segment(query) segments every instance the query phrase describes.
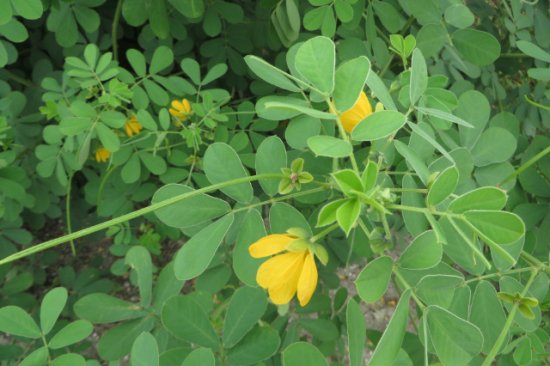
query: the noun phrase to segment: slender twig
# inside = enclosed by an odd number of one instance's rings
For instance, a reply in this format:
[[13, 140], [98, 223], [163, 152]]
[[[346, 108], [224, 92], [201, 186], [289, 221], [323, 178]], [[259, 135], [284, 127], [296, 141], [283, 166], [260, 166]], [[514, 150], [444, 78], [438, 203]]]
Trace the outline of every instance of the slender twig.
[[[482, 366], [488, 366], [492, 365], [493, 361], [500, 350], [508, 335], [509, 330], [513, 323], [517, 311], [519, 306], [519, 302], [515, 302], [509, 312], [505, 323], [496, 341], [483, 362]], [[520, 296], [524, 298], [527, 294], [539, 270], [533, 270], [530, 277], [523, 290]]]
[[113, 56], [114, 60], [118, 61], [118, 27], [120, 19], [122, 7], [123, 0], [118, 0], [116, 7], [112, 24], [112, 28], [111, 33], [112, 44]]
[[207, 193], [238, 184], [266, 179], [281, 179], [285, 177], [281, 174], [261, 174], [251, 176], [243, 177], [215, 184], [199, 189], [181, 194], [156, 203], [110, 220], [89, 227], [70, 234], [41, 243], [25, 249], [0, 260], [0, 265], [6, 264], [25, 257], [88, 235], [131, 220], [182, 201], [202, 194]]
[[511, 174], [502, 181], [501, 181], [500, 185], [502, 185], [506, 183], [526, 170], [532, 165], [534, 164], [545, 156], [550, 153], [550, 146], [547, 147], [547, 148], [541, 151], [534, 156], [532, 157], [525, 163], [517, 169]]
[[[75, 173], [71, 173], [68, 178], [67, 188], [66, 195], [66, 219], [67, 231], [68, 235], [72, 234], [71, 213], [71, 195], [72, 181], [74, 174]], [[69, 243], [70, 243], [71, 250], [72, 254], [76, 257], [76, 250], [75, 246], [74, 241], [72, 238]]]

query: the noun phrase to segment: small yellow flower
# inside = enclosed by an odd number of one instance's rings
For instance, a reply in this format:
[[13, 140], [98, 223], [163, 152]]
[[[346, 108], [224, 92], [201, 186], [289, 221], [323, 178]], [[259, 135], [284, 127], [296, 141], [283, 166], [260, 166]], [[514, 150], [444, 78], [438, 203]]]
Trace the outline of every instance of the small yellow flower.
[[191, 105], [187, 99], [182, 99], [181, 101], [179, 100], [173, 100], [171, 104], [172, 108], [169, 108], [169, 112], [172, 116], [181, 121], [183, 121], [187, 120], [192, 113]]
[[350, 109], [344, 112], [340, 115], [340, 119], [344, 128], [346, 132], [351, 133], [355, 126], [372, 113], [372, 107], [365, 92], [362, 90], [360, 95], [354, 106]]
[[132, 115], [126, 122], [124, 126], [125, 131], [128, 137], [131, 137], [138, 134], [143, 128], [141, 124], [140, 124], [135, 115]]
[[99, 147], [95, 152], [95, 158], [98, 163], [102, 163], [107, 162], [111, 154], [111, 152], [107, 149], [104, 147]]
[[316, 245], [288, 234], [271, 234], [260, 239], [249, 247], [249, 252], [252, 257], [257, 258], [272, 256], [259, 267], [256, 277], [257, 283], [263, 288], [268, 290], [269, 296], [273, 303], [279, 305], [289, 303], [296, 293], [301, 306], [305, 306], [310, 300], [317, 286], [318, 274], [312, 248]]

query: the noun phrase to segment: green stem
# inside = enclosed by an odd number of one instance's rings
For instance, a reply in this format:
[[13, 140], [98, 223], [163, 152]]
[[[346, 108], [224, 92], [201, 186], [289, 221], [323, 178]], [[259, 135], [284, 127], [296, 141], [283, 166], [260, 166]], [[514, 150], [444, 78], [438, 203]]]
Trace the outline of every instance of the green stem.
[[547, 106], [536, 102], [532, 100], [525, 95], [524, 98], [528, 103], [532, 105], [545, 110], [550, 111], [550, 106]]
[[123, 0], [118, 0], [116, 7], [112, 24], [112, 29], [111, 33], [112, 43], [113, 56], [114, 60], [118, 60], [118, 38], [117, 40], [118, 34], [118, 26], [119, 24], [122, 7]]
[[[508, 335], [509, 330], [513, 323], [519, 305], [516, 301], [513, 305], [509, 312], [505, 323], [503, 328], [500, 333], [498, 338], [485, 359], [482, 366], [491, 366], [495, 358], [502, 346], [505, 341]], [[537, 274], [539, 270], [533, 270], [530, 277], [523, 290], [520, 297], [525, 297]]]
[[6, 69], [2, 69], [4, 70], [0, 70], [0, 73], [5, 75], [8, 79], [11, 79], [18, 83], [27, 87], [39, 87], [31, 81], [23, 78], [12, 72]]
[[492, 278], [499, 277], [516, 274], [519, 273], [528, 272], [534, 270], [535, 270], [539, 267], [530, 266], [532, 267], [527, 267], [506, 271], [502, 272], [498, 272], [480, 276], [470, 279], [465, 281], [464, 284], [467, 284]]
[[410, 289], [411, 291], [411, 295], [415, 301], [422, 311], [423, 311], [427, 308], [426, 307], [422, 302], [416, 295], [414, 290], [409, 284], [406, 280], [401, 274], [397, 268], [398, 267], [393, 267], [393, 272], [396, 277], [403, 286], [406, 289]]
[[500, 183], [500, 185], [502, 185], [513, 179], [513, 178], [517, 176], [541, 159], [545, 156], [550, 153], [550, 146], [548, 146], [548, 147], [538, 153], [517, 169]]
[[310, 240], [310, 241], [314, 243], [321, 239], [327, 235], [331, 232], [338, 228], [340, 226], [336, 223], [326, 228], [317, 234], [311, 237]]
[[520, 254], [523, 259], [529, 262], [534, 266], [547, 273], [550, 274], [550, 266], [542, 262], [535, 257], [528, 253], [522, 250], [521, 254]]
[[59, 245], [75, 239], [83, 237], [144, 215], [187, 199], [193, 197], [230, 186], [238, 184], [266, 179], [281, 179], [285, 177], [281, 174], [261, 174], [259, 175], [249, 176], [235, 179], [215, 184], [176, 196], [121, 216], [104, 222], [78, 231], [68, 235], [41, 243], [25, 249], [19, 252], [4, 258], [0, 262], [0, 266]]
[[[74, 174], [70, 174], [68, 178], [67, 188], [66, 195], [66, 217], [67, 231], [68, 235], [72, 234], [71, 213], [71, 195], [72, 181]], [[76, 251], [75, 247], [74, 240], [71, 239], [70, 242], [71, 251], [74, 257], [76, 257]]]
[[475, 255], [477, 257], [482, 261], [486, 268], [490, 269], [491, 268], [492, 268], [491, 264], [483, 254], [479, 248], [472, 242], [461, 229], [452, 218], [449, 218], [448, 220], [466, 244], [468, 245]]
[[428, 189], [416, 188], [389, 188], [390, 191], [395, 192], [408, 192], [423, 193], [427, 193], [428, 191]]
[[410, 206], [408, 206], [397, 204], [391, 204], [384, 206], [388, 209], [397, 209], [397, 210], [414, 212], [423, 213], [429, 213], [434, 214], [440, 216], [452, 217], [461, 218], [461, 216], [462, 215], [445, 212], [437, 211], [433, 210], [433, 211], [426, 208]]
[[315, 193], [321, 192], [326, 190], [329, 188], [321, 187], [312, 189], [293, 193], [282, 196], [276, 198], [272, 198], [268, 200], [266, 200], [232, 210], [231, 212], [235, 214], [236, 213], [249, 210], [254, 208], [263, 206], [268, 204], [272, 204], [278, 202], [284, 201], [298, 197], [304, 196]]

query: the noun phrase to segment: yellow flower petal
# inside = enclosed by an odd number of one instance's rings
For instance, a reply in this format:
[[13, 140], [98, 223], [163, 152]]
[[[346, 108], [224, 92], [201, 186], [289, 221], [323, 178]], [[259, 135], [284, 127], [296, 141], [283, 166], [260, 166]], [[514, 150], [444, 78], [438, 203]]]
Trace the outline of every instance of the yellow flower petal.
[[276, 257], [283, 257], [280, 272], [271, 278], [268, 288], [269, 297], [274, 304], [285, 304], [289, 302], [296, 293], [299, 279], [304, 263], [306, 252], [291, 252], [280, 255]]
[[293, 260], [297, 260], [302, 253], [298, 252], [288, 252], [290, 253], [281, 254], [273, 257], [261, 264], [257, 272], [256, 278], [256, 282], [263, 288], [267, 288], [274, 282], [280, 281], [285, 276], [289, 268], [293, 262]]
[[191, 110], [190, 102], [186, 99], [183, 99], [182, 102], [182, 111], [186, 113], [189, 113]]
[[178, 111], [182, 111], [184, 109], [184, 105], [178, 100], [173, 100], [171, 104], [171, 105], [174, 109]]
[[270, 256], [278, 253], [286, 249], [289, 243], [296, 239], [291, 236], [283, 234], [273, 234], [264, 237], [260, 239], [254, 243], [249, 247], [249, 252], [252, 257], [256, 258], [260, 258]]
[[301, 306], [305, 306], [310, 300], [316, 288], [318, 279], [318, 274], [314, 258], [311, 253], [307, 253], [299, 279], [297, 285], [297, 295], [299, 302]]
[[360, 94], [358, 99], [353, 107], [340, 115], [340, 119], [345, 130], [350, 134], [353, 128], [369, 115], [372, 113], [372, 106], [363, 90]]
[[103, 147], [99, 147], [95, 152], [95, 158], [98, 163], [102, 163], [107, 162], [111, 154], [111, 152], [105, 148]]

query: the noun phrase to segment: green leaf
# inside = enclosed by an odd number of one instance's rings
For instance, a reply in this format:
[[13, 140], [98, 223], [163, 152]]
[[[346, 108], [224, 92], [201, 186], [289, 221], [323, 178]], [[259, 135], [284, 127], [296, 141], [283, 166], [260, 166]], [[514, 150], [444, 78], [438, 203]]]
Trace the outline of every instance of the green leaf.
[[247, 65], [253, 72], [257, 76], [266, 82], [273, 85], [285, 90], [293, 92], [300, 92], [301, 89], [288, 78], [285, 72], [273, 66], [264, 60], [256, 56], [250, 55], [246, 55], [244, 59]]
[[49, 353], [48, 348], [45, 346], [39, 348], [35, 350], [27, 356], [24, 360], [20, 362], [18, 366], [42, 366], [47, 365]]
[[[212, 184], [216, 184], [241, 178], [248, 177], [248, 173], [243, 166], [239, 157], [232, 147], [224, 143], [214, 143], [208, 147], [205, 153], [203, 164], [205, 173], [208, 179]], [[220, 189], [225, 194], [239, 202], [246, 203], [250, 202], [253, 197], [253, 190], [250, 182], [245, 182]]]
[[467, 148], [471, 149], [476, 143], [489, 120], [491, 109], [488, 99], [481, 93], [475, 90], [470, 90], [460, 95], [458, 102], [458, 106], [456, 110], [456, 115], [469, 123], [474, 127], [469, 128], [459, 127], [460, 142]]
[[506, 321], [506, 315], [504, 311], [495, 289], [488, 281], [480, 281], [476, 287], [472, 301], [470, 314], [470, 321], [480, 329], [483, 335], [484, 340], [482, 350], [486, 355], [491, 350], [502, 330]]
[[[264, 100], [265, 109], [268, 109], [274, 112], [283, 113], [289, 113], [287, 117], [287, 118], [291, 118], [299, 114], [304, 114], [316, 118], [323, 119], [334, 120], [338, 117], [335, 114], [327, 112], [320, 111], [306, 106], [302, 106], [302, 102], [295, 103], [291, 98], [287, 98], [285, 97], [283, 102], [272, 101]], [[261, 110], [258, 110], [258, 115], [262, 116]], [[282, 119], [280, 115], [277, 119], [277, 120]], [[277, 98], [275, 97], [265, 97], [268, 98]], [[287, 102], [292, 101], [292, 104]], [[260, 103], [261, 99], [258, 103]]]
[[501, 48], [500, 44], [494, 36], [486, 32], [469, 28], [467, 29], [459, 29], [452, 34], [452, 40], [455, 47], [466, 60], [478, 66], [486, 66], [491, 64], [500, 56]]
[[362, 310], [355, 300], [350, 299], [346, 309], [346, 320], [348, 343], [350, 361], [349, 366], [362, 366], [364, 361], [364, 355], [365, 343], [367, 339], [366, 334], [366, 327], [364, 315]]
[[280, 344], [280, 338], [278, 332], [269, 326], [261, 325], [256, 327], [239, 343], [228, 352], [229, 366], [244, 366], [253, 365], [274, 355], [279, 348]]
[[328, 95], [332, 93], [334, 89], [335, 80], [335, 45], [331, 39], [323, 36], [318, 36], [305, 41], [297, 50], [294, 61], [296, 70], [319, 91]]
[[167, 9], [166, 8], [166, 0], [160, 0], [149, 3], [149, 23], [154, 34], [161, 39], [165, 39], [169, 34], [170, 30], [170, 26]]
[[179, 280], [188, 280], [197, 277], [205, 271], [212, 260], [218, 248], [232, 224], [234, 219], [234, 215], [230, 214], [205, 227], [184, 244], [177, 253], [174, 260], [174, 273]]
[[425, 93], [428, 85], [428, 78], [426, 62], [422, 53], [419, 49], [415, 49], [412, 54], [412, 58], [410, 82], [410, 101], [412, 105], [416, 105], [421, 96]]
[[429, 58], [437, 55], [446, 43], [448, 38], [448, 34], [446, 30], [442, 25], [438, 24], [426, 24], [416, 33], [417, 47], [422, 51], [424, 56]]
[[525, 226], [520, 217], [513, 213], [501, 211], [485, 210], [472, 210], [464, 212], [464, 216], [480, 236], [485, 240], [489, 240], [497, 244], [510, 244], [520, 239], [525, 233]]
[[41, 0], [26, 0], [24, 1], [12, 0], [11, 3], [16, 13], [26, 19], [30, 20], [34, 20], [38, 19], [42, 16], [43, 12], [43, 5]]
[[435, 275], [427, 275], [421, 278], [421, 279], [416, 286], [416, 293], [423, 302], [428, 305], [436, 305], [448, 308], [451, 306], [455, 292], [459, 286], [464, 285], [464, 278], [456, 275], [445, 275], [437, 274]]
[[251, 257], [248, 250], [250, 245], [259, 239], [267, 235], [262, 217], [258, 211], [254, 209], [247, 212], [239, 227], [239, 232], [236, 241], [235, 247], [233, 251], [233, 269], [237, 277], [248, 286], [257, 286], [256, 279], [256, 274], [260, 264], [265, 260]]
[[214, 355], [211, 349], [205, 348], [197, 348], [190, 353], [185, 359], [181, 365], [182, 366], [194, 366], [198, 365], [203, 366], [216, 366], [216, 361]]
[[97, 350], [100, 357], [108, 361], [113, 361], [118, 360], [130, 353], [133, 344], [135, 340], [141, 333], [151, 331], [157, 321], [151, 316], [123, 323], [103, 333], [101, 338], [97, 346]]
[[475, 19], [474, 15], [466, 5], [462, 4], [451, 4], [445, 11], [445, 21], [449, 24], [461, 29], [466, 28], [470, 26], [474, 23]]
[[146, 61], [144, 55], [139, 51], [135, 49], [131, 49], [127, 50], [126, 55], [127, 59], [137, 76], [142, 77], [146, 76]]
[[76, 343], [81, 341], [89, 336], [93, 331], [93, 325], [89, 321], [85, 320], [76, 320], [76, 321], [69, 323], [55, 334], [48, 343], [49, 348], [54, 349], [60, 349]]
[[397, 132], [406, 122], [406, 116], [399, 112], [390, 110], [386, 110], [373, 113], [368, 116], [353, 129], [351, 136], [354, 141], [374, 141], [388, 136]]
[[331, 175], [344, 195], [349, 196], [353, 196], [354, 195], [350, 192], [354, 190], [359, 192], [363, 192], [363, 187], [362, 182], [356, 172], [350, 169], [346, 169], [335, 172]]
[[285, 133], [285, 140], [289, 146], [295, 149], [304, 149], [307, 145], [307, 139], [310, 137], [319, 135], [321, 128], [321, 120], [305, 115], [300, 115], [290, 120], [290, 122], [286, 128]]
[[355, 225], [357, 220], [360, 216], [362, 204], [358, 199], [350, 199], [344, 203], [337, 209], [336, 214], [336, 218], [339, 225], [345, 233], [347, 237], [351, 230]]
[[13, 12], [10, 0], [1, 0], [0, 3], [0, 25], [6, 24], [7, 23], [12, 19], [13, 13]]
[[147, 311], [141, 310], [140, 306], [103, 293], [97, 293], [93, 294], [87, 295], [77, 301], [74, 306], [74, 310], [77, 316], [83, 319], [85, 319], [95, 324], [103, 324], [138, 318], [147, 315]]
[[517, 48], [527, 55], [544, 62], [550, 63], [550, 53], [545, 51], [537, 45], [525, 40], [518, 40], [516, 43]]
[[337, 69], [335, 75], [335, 85], [333, 95], [334, 102], [338, 111], [343, 112], [348, 110], [353, 107], [358, 99], [361, 92], [362, 92], [370, 71], [370, 62], [366, 56], [361, 56], [342, 63]]
[[205, 11], [205, 5], [203, 0], [168, 0], [173, 7], [179, 12], [186, 17], [192, 19], [196, 19], [202, 17]]
[[[255, 160], [255, 168], [257, 174], [280, 173], [282, 168], [287, 167], [287, 155], [284, 143], [283, 143], [279, 137], [275, 136], [271, 136], [263, 140], [257, 150]], [[268, 180], [260, 180], [259, 182], [264, 192], [270, 196], [275, 196], [278, 191], [278, 181], [274, 179], [270, 179]]]
[[220, 63], [215, 65], [210, 68], [202, 81], [202, 84], [205, 85], [210, 83], [218, 79], [224, 75], [227, 71], [228, 69], [227, 65], [223, 63]]
[[115, 152], [119, 150], [120, 146], [120, 141], [117, 135], [108, 127], [102, 123], [97, 123], [96, 127], [96, 131], [98, 135], [99, 139], [104, 147], [111, 152]]
[[40, 329], [33, 319], [22, 308], [15, 306], [7, 306], [0, 309], [0, 331], [16, 336], [18, 336], [35, 339], [39, 338], [42, 336]]
[[269, 222], [272, 233], [283, 233], [290, 228], [299, 228], [304, 229], [311, 237], [312, 232], [308, 222], [300, 211], [288, 204], [284, 203], [276, 203], [271, 208], [269, 212]]
[[328, 319], [300, 319], [299, 323], [306, 331], [312, 335], [314, 339], [324, 342], [328, 342], [337, 340], [340, 336], [340, 333], [334, 322]]
[[380, 20], [383, 26], [391, 33], [398, 33], [402, 29], [406, 22], [402, 14], [389, 2], [377, 0], [372, 2], [375, 11], [377, 16]]
[[43, 334], [48, 334], [54, 326], [58, 318], [66, 304], [68, 296], [67, 290], [62, 287], [58, 287], [51, 290], [44, 296], [40, 309], [40, 323]]
[[465, 365], [469, 364], [470, 360], [478, 354], [482, 349], [483, 341], [483, 336], [480, 330], [476, 326], [469, 322], [438, 306], [428, 306], [426, 313], [429, 336], [437, 355], [443, 364], [453, 366]]
[[427, 167], [420, 157], [408, 146], [402, 142], [398, 140], [394, 140], [394, 144], [399, 154], [403, 156], [407, 162], [413, 169], [418, 175], [421, 181], [426, 185], [427, 185], [430, 173]]
[[418, 1], [411, 2], [407, 4], [409, 10], [412, 16], [414, 16], [420, 24], [441, 23], [441, 11], [439, 1], [435, 0], [416, 0]]
[[347, 201], [346, 199], [340, 199], [329, 203], [323, 206], [319, 212], [316, 227], [321, 227], [329, 225], [337, 221], [337, 211], [339, 207]]
[[[155, 211], [155, 215], [165, 224], [172, 227], [181, 228], [192, 227], [204, 223], [229, 212], [230, 208], [229, 204], [223, 200], [204, 194], [199, 194], [162, 208]], [[187, 186], [176, 184], [168, 184], [156, 191], [152, 200], [153, 204], [183, 195], [188, 195], [195, 190]]]
[[188, 294], [187, 296], [177, 296], [170, 299], [166, 302], [163, 308], [161, 317], [164, 327], [173, 335], [177, 338], [186, 341], [196, 343], [202, 346], [217, 349], [219, 345], [218, 337], [206, 313], [199, 303]]
[[151, 305], [152, 294], [152, 290], [153, 276], [152, 278], [153, 266], [149, 252], [144, 246], [134, 246], [126, 253], [125, 260], [125, 264], [129, 265], [133, 269], [134, 269], [137, 275], [137, 280], [140, 296], [140, 304], [144, 307]]
[[399, 259], [398, 263], [401, 268], [412, 269], [426, 269], [434, 267], [439, 264], [442, 258], [443, 250], [441, 243], [437, 242], [437, 237], [434, 231], [428, 230], [416, 237], [408, 247], [404, 250]]
[[361, 179], [364, 189], [365, 193], [366, 192], [370, 190], [375, 187], [378, 177], [378, 168], [379, 170], [378, 164], [374, 162], [369, 160], [365, 167], [365, 168], [362, 174]]
[[370, 89], [377, 97], [386, 109], [390, 110], [397, 111], [397, 108], [393, 100], [389, 91], [384, 82], [372, 69], [369, 73], [367, 80], [367, 85]]
[[481, 187], [464, 194], [458, 197], [451, 202], [448, 207], [449, 211], [456, 213], [462, 213], [471, 210], [501, 210], [506, 204], [507, 200], [507, 196], [504, 190], [494, 187]]
[[465, 127], [472, 128], [473, 126], [469, 123], [460, 118], [455, 116], [452, 114], [436, 109], [432, 108], [416, 107], [417, 110], [430, 116], [436, 117], [445, 120]]
[[136, 338], [133, 344], [130, 357], [132, 366], [159, 366], [159, 351], [157, 342], [155, 338], [151, 333], [147, 332], [143, 332]]
[[382, 366], [391, 365], [397, 356], [403, 342], [408, 321], [409, 311], [410, 290], [406, 290], [402, 294], [394, 312], [384, 332], [375, 349], [370, 361], [369, 366]]
[[347, 157], [352, 153], [353, 149], [349, 142], [336, 137], [323, 135], [319, 135], [308, 138], [307, 145], [316, 156], [321, 156], [337, 158]]
[[84, 366], [86, 365], [86, 361], [84, 357], [78, 354], [72, 353], [66, 353], [56, 358], [51, 362], [51, 366]]
[[458, 183], [459, 179], [459, 172], [455, 165], [449, 167], [440, 173], [431, 184], [427, 195], [426, 200], [427, 205], [432, 206], [437, 205], [442, 202], [454, 192]]
[[329, 366], [325, 358], [321, 352], [313, 345], [309, 343], [303, 342], [294, 342], [284, 350], [282, 354], [282, 358], [283, 366]]
[[263, 315], [267, 308], [267, 298], [264, 290], [258, 288], [246, 287], [242, 287], [235, 291], [231, 299], [225, 318], [223, 333], [223, 343], [225, 348], [231, 348], [237, 344], [253, 327]]
[[372, 303], [376, 302], [384, 295], [387, 290], [390, 279], [391, 279], [393, 262], [390, 256], [382, 256], [370, 262], [367, 265], [360, 273], [355, 281], [355, 284], [358, 294], [362, 300], [368, 303]]
[[471, 151], [473, 160], [475, 166], [479, 167], [507, 161], [511, 158], [516, 150], [517, 144], [516, 137], [506, 129], [498, 127], [490, 127], [483, 132], [476, 144]]

